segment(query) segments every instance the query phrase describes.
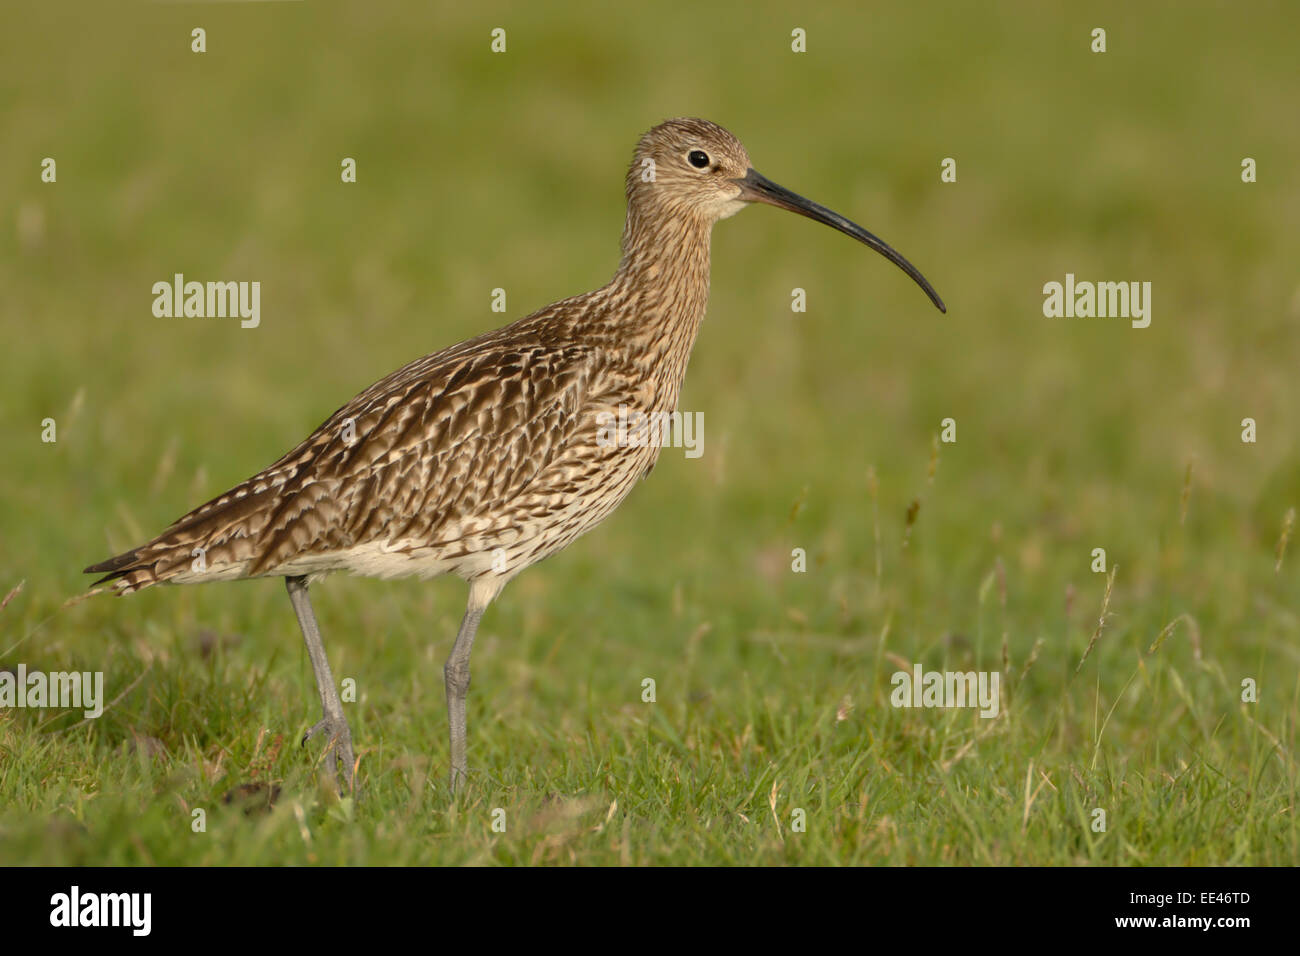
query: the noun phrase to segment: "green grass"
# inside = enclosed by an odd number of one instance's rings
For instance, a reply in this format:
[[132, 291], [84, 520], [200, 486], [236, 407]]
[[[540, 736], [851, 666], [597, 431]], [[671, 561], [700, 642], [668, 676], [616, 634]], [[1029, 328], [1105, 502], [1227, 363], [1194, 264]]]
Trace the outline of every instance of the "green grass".
[[[525, 8], [502, 5], [156, 5], [30, 10], [0, 33], [0, 318], [1, 322], [0, 595], [25, 582], [0, 615], [0, 668], [103, 670], [111, 706], [98, 721], [61, 711], [0, 710], [0, 860], [31, 863], [1298, 864], [1296, 823], [1300, 545], [1278, 558], [1287, 510], [1300, 505], [1300, 301], [1294, 10], [1282, 3], [1137, 8], [1116, 2], [1071, 15], [1024, 1], [987, 10], [916, 5], [793, 13], [788, 5]], [[946, 318], [899, 272], [839, 234], [772, 209], [749, 210], [715, 230], [712, 300], [680, 405], [705, 414], [704, 457], [666, 450], [653, 474], [603, 527], [512, 583], [484, 619], [473, 659], [469, 792], [449, 802], [442, 666], [463, 607], [463, 584], [329, 579], [312, 591], [336, 675], [357, 682], [349, 716], [361, 758], [359, 799], [341, 802], [318, 787], [317, 748], [296, 743], [318, 712], [311, 670], [280, 583], [242, 582], [64, 604], [87, 584], [79, 569], [143, 538], [278, 457], [349, 396], [404, 362], [606, 280], [617, 262], [622, 176], [636, 136], [664, 116], [702, 114], [736, 131], [763, 173], [875, 230], [921, 268], [951, 306]], [[261, 280], [263, 324], [152, 318], [150, 285], [179, 271], [194, 278]], [[890, 707], [890, 675], [912, 666], [1003, 672], [1002, 715]], [[1041, 287], [1064, 277], [1153, 282], [1153, 324], [1044, 318]], [[1099, 634], [1107, 577], [1089, 569], [1096, 547], [1117, 570]], [[359, 183], [338, 182], [341, 157], [358, 158]], [[1107, 27], [1109, 53], [1087, 52], [1092, 27]], [[936, 445], [941, 419], [957, 419], [958, 442]], [[494, 26], [507, 28], [508, 54], [487, 52]], [[208, 53], [188, 52], [194, 25], [207, 27]], [[509, 316], [489, 311], [494, 287], [508, 289]], [[940, 159], [957, 158], [958, 182], [939, 183]], [[809, 312], [790, 314], [791, 288], [807, 289]], [[793, 27], [808, 30], [808, 54], [788, 51]], [[38, 181], [44, 156], [57, 158], [58, 184]], [[1259, 182], [1240, 182], [1242, 157], [1258, 160]], [[791, 549], [807, 549], [808, 572], [791, 573]], [[1239, 440], [1244, 417], [1258, 421], [1258, 443]], [[43, 418], [57, 420], [57, 443], [40, 441]], [[1241, 703], [1245, 678], [1258, 682], [1258, 702]]]

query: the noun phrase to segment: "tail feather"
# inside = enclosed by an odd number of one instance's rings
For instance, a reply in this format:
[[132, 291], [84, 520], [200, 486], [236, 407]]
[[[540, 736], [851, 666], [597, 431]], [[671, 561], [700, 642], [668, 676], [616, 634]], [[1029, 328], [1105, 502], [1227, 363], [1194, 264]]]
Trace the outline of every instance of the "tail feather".
[[249, 515], [256, 510], [257, 503], [249, 497], [234, 497], [229, 493], [203, 505], [179, 519], [158, 536], [143, 544], [86, 568], [83, 573], [104, 575], [93, 583], [92, 588], [112, 581], [114, 594], [123, 595], [183, 575], [190, 570], [193, 550], [199, 544], [212, 553], [208, 556], [216, 563], [226, 556], [221, 545], [237, 534]]
[[[199, 572], [207, 581], [241, 576], [260, 555], [256, 533], [283, 502], [275, 493], [283, 485], [283, 472], [271, 479], [256, 476], [183, 516], [152, 540], [86, 568], [84, 573], [103, 574], [91, 587], [111, 582], [114, 594], [123, 595], [156, 584], [174, 580], [185, 582], [200, 579], [193, 576]], [[206, 564], [202, 572], [194, 571], [193, 558], [201, 552]]]
[[91, 588], [110, 582], [115, 582], [115, 594], [125, 594], [158, 581], [155, 571], [158, 560], [141, 559], [142, 547], [125, 552], [114, 557], [85, 568], [83, 573], [97, 573], [105, 575], [92, 583]]
[[119, 576], [137, 560], [139, 549], [133, 549], [85, 568], [82, 573], [106, 573], [106, 577], [95, 582], [95, 586]]

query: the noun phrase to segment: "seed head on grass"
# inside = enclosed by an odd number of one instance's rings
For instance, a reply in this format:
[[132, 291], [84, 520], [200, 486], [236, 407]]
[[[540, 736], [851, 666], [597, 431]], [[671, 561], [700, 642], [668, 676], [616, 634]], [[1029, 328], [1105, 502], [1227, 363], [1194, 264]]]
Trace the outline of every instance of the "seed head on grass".
[[910, 540], [911, 534], [919, 513], [921, 502], [919, 498], [914, 498], [908, 508], [905, 517], [905, 524], [901, 550], [906, 551]]
[[18, 593], [20, 593], [25, 583], [25, 579], [13, 587], [0, 602], [0, 610], [3, 610]]
[[1184, 613], [1176, 617], [1163, 627], [1148, 650], [1147, 655], [1154, 654], [1181, 621], [1186, 623], [1190, 641], [1192, 645], [1194, 659], [1199, 662], [1202, 658], [1199, 628], [1194, 618], [1190, 614]]
[[[912, 531], [916, 522], [921, 505], [923, 490], [921, 494], [917, 495], [910, 504], [906, 513], [904, 531], [900, 550], [905, 552], [908, 548]], [[932, 438], [931, 452], [926, 471], [926, 489], [932, 488], [939, 463], [940, 451], [940, 441], [937, 432]]]
[[799, 495], [792, 505], [788, 519], [788, 524], [793, 524], [806, 505], [809, 492], [809, 485], [804, 485]]
[[1045, 642], [1045, 638], [1039, 637], [1035, 642], [1027, 659], [1016, 680], [1017, 688], [1025, 678], [1035, 663]]
[[938, 434], [932, 435], [932, 442], [931, 453], [927, 469], [927, 486], [933, 486], [934, 480], [939, 462], [940, 454], [940, 439]]
[[1293, 530], [1297, 511], [1293, 505], [1285, 514], [1281, 532], [1277, 546], [1276, 553], [1275, 573], [1279, 573], [1281, 568], [1286, 549]]
[[1119, 565], [1113, 565], [1108, 578], [1098, 622], [1076, 670], [1076, 674], [1082, 669], [1083, 665], [1092, 652], [1095, 645], [1105, 625], [1115, 576]]

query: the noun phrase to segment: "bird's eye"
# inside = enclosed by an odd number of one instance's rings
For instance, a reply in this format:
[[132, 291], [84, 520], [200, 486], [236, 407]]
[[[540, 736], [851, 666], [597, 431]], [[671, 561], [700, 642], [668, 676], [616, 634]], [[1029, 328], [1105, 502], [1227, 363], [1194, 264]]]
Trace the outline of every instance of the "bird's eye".
[[694, 167], [698, 169], [703, 169], [708, 166], [710, 161], [708, 155], [702, 150], [695, 149], [690, 151], [687, 156], [688, 162]]

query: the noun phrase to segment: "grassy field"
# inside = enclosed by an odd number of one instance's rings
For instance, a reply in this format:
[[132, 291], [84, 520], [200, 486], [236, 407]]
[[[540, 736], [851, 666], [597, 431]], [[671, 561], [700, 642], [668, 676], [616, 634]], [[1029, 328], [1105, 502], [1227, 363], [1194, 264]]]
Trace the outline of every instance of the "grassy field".
[[[1293, 5], [1105, 3], [1070, 15], [1026, 1], [996, 7], [844, 4], [804, 14], [785, 4], [523, 7], [495, 3], [30, 5], [0, 29], [0, 380], [0, 596], [0, 669], [103, 671], [109, 707], [96, 721], [65, 710], [0, 709], [0, 860], [9, 863], [144, 864], [1300, 864], [1296, 816], [1300, 547], [1283, 529], [1300, 500], [1300, 191]], [[484, 619], [474, 657], [467, 794], [449, 801], [442, 666], [464, 606], [463, 583], [329, 579], [312, 591], [336, 676], [357, 682], [348, 713], [360, 754], [359, 797], [341, 801], [319, 785], [317, 747], [296, 744], [319, 710], [311, 669], [280, 581], [238, 582], [68, 603], [88, 585], [80, 568], [133, 544], [277, 458], [353, 394], [404, 362], [606, 281], [617, 263], [624, 169], [640, 132], [672, 115], [705, 115], [737, 133], [763, 173], [873, 229], [921, 268], [950, 305], [941, 317], [905, 276], [843, 235], [769, 208], [749, 210], [714, 230], [712, 297], [680, 406], [705, 415], [703, 457], [666, 449], [654, 473], [604, 526], [512, 583]], [[260, 280], [262, 323], [153, 317], [151, 285], [178, 272], [196, 279]], [[925, 669], [997, 671], [1003, 680], [1001, 713], [891, 707], [891, 674]], [[1043, 283], [1079, 280], [1152, 282], [1152, 322], [1043, 316]], [[342, 158], [357, 159], [358, 182], [340, 183]], [[507, 315], [490, 311], [492, 289], [507, 289]], [[1107, 52], [1090, 52], [1092, 28], [1107, 29]], [[206, 28], [207, 53], [189, 50], [195, 26]], [[490, 52], [492, 28], [506, 29], [506, 53]], [[793, 28], [807, 30], [807, 53], [791, 52]], [[791, 313], [793, 288], [806, 289], [807, 312]], [[41, 182], [43, 158], [57, 161], [57, 182]]]

